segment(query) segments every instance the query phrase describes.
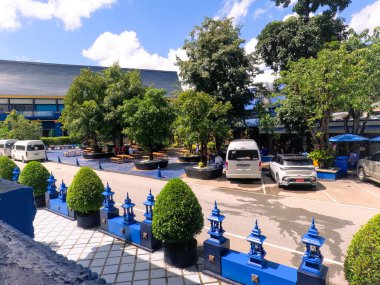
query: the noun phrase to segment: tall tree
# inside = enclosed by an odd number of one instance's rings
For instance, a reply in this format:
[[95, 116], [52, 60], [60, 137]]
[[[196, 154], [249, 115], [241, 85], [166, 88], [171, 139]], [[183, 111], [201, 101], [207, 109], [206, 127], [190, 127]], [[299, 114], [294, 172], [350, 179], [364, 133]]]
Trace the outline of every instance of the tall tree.
[[186, 132], [182, 132], [182, 134], [187, 141], [196, 142], [200, 142], [201, 146], [202, 162], [207, 163], [207, 144], [212, 137], [225, 137], [228, 131], [228, 127], [226, 119], [226, 115], [231, 106], [229, 102], [225, 103], [219, 102], [212, 96], [203, 92], [197, 92], [193, 90], [189, 90], [179, 94], [177, 101], [175, 102], [177, 111], [178, 112], [175, 126], [181, 130], [186, 130]]
[[186, 52], [188, 59], [184, 60], [177, 58], [177, 63], [180, 68], [180, 76], [185, 84], [190, 85], [195, 91], [204, 92], [214, 97], [219, 101], [224, 103], [231, 102], [232, 107], [229, 111], [229, 123], [232, 125], [237, 122], [245, 124], [244, 120], [246, 115], [244, 106], [249, 103], [253, 96], [248, 87], [252, 85], [252, 79], [259, 71], [254, 66], [255, 61], [253, 55], [247, 55], [242, 45], [245, 41], [240, 38], [240, 27], [234, 26], [231, 19], [224, 19], [218, 20], [209, 18], [205, 18], [200, 26], [195, 26], [190, 35], [190, 39], [186, 39], [183, 48]]
[[107, 85], [101, 73], [95, 73], [88, 69], [82, 69], [79, 76], [76, 77], [72, 83], [64, 100], [65, 107], [62, 113], [61, 120], [62, 120], [64, 129], [68, 130], [71, 137], [82, 140], [87, 140], [93, 148], [97, 148], [99, 139], [102, 137], [107, 127], [104, 123], [104, 109], [103, 102], [105, 97]]
[[258, 37], [258, 43], [256, 48], [256, 52], [263, 61], [275, 71], [285, 70], [289, 61], [296, 61], [301, 58], [316, 57], [318, 52], [323, 49], [324, 45], [332, 41], [341, 41], [345, 39], [347, 35], [343, 19], [339, 18], [334, 18], [326, 14], [321, 14], [312, 18], [306, 23], [298, 17], [291, 17], [285, 21], [275, 21], [267, 24]]
[[[329, 6], [324, 12], [326, 14], [334, 15], [338, 12], [343, 11], [353, 0], [298, 0], [293, 7], [293, 11], [303, 18], [307, 22], [311, 13], [315, 13], [318, 9], [324, 6]], [[282, 6], [286, 8], [291, 4], [292, 0], [271, 0], [276, 3], [276, 6], [284, 5]]]
[[171, 126], [174, 119], [174, 112], [171, 105], [165, 96], [166, 90], [149, 87], [142, 98], [137, 97], [124, 101], [124, 106], [123, 106], [125, 122], [126, 126], [123, 132], [138, 143], [142, 148], [149, 151], [151, 161], [153, 158], [153, 153], [154, 149], [168, 144], [171, 133]]
[[0, 137], [2, 138], [24, 140], [33, 140], [40, 139], [42, 134], [42, 126], [41, 122], [37, 121], [32, 121], [27, 119], [21, 114], [17, 114], [17, 111], [12, 111], [7, 117], [4, 122], [1, 123], [0, 128]]
[[143, 85], [140, 73], [137, 71], [123, 71], [117, 63], [102, 71], [107, 85], [105, 92], [104, 103], [104, 122], [107, 126], [105, 135], [110, 139], [114, 139], [117, 140], [119, 145], [123, 144], [123, 131], [125, 124], [123, 117], [123, 102], [130, 99], [143, 96], [145, 89]]

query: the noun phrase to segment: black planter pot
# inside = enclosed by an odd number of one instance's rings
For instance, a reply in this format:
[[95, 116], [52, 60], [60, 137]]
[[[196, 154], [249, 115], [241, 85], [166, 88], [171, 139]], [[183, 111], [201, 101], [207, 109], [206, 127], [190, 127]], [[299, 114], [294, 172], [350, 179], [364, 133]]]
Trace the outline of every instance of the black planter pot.
[[94, 159], [107, 158], [113, 156], [113, 153], [109, 152], [110, 153], [98, 152], [83, 152], [82, 155], [83, 158], [86, 159]]
[[36, 207], [39, 208], [47, 207], [46, 206], [45, 195], [41, 196], [35, 196], [34, 198]]
[[187, 176], [187, 177], [192, 178], [206, 180], [214, 179], [222, 176], [223, 170], [223, 168], [209, 167], [200, 168], [195, 166], [187, 166], [189, 167], [185, 167], [185, 172]]
[[86, 213], [76, 212], [77, 219], [77, 223], [78, 227], [80, 227], [86, 229], [92, 228], [100, 226], [100, 215], [99, 210], [91, 213]]
[[197, 239], [192, 239], [189, 243], [185, 244], [168, 244], [164, 243], [163, 250], [164, 248], [164, 261], [168, 264], [177, 267], [182, 268], [190, 266], [197, 262]]
[[135, 161], [134, 164], [136, 169], [141, 170], [150, 170], [157, 169], [159, 165], [160, 167], [161, 168], [166, 168], [168, 165], [168, 160], [164, 159], [159, 160], [155, 159], [156, 160], [139, 161]]
[[201, 156], [178, 156], [178, 160], [181, 162], [188, 162], [186, 163], [193, 162], [200, 162], [201, 160]]

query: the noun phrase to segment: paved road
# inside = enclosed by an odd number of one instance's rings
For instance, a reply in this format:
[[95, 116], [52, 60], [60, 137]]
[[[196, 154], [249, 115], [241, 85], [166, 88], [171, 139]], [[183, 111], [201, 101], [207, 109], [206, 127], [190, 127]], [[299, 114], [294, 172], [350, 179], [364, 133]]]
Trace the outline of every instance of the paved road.
[[[259, 182], [246, 184], [242, 183], [232, 183], [221, 180], [219, 184], [214, 182], [208, 182], [184, 179], [189, 183], [199, 200], [202, 207], [205, 218], [210, 214], [214, 201], [218, 201], [219, 206], [226, 218], [224, 225], [227, 235], [231, 240], [231, 248], [248, 253], [249, 247], [245, 239], [252, 229], [255, 219], [258, 219], [262, 233], [267, 236], [265, 247], [267, 251], [267, 259], [295, 267], [299, 266], [304, 247], [300, 240], [302, 235], [306, 233], [313, 217], [320, 232], [326, 239], [326, 245], [321, 249], [330, 268], [330, 284], [345, 284], [342, 268], [345, 253], [353, 234], [374, 215], [380, 212], [380, 189], [371, 184], [359, 184], [346, 180], [333, 184], [325, 183], [319, 186], [318, 191], [294, 191], [278, 189], [267, 175], [264, 175], [263, 184]], [[156, 196], [167, 181], [102, 171], [96, 171], [104, 183], [108, 182], [115, 193], [115, 200], [118, 204], [122, 204], [128, 191], [136, 206], [137, 219], [143, 219], [143, 203], [150, 188]], [[59, 182], [62, 178], [68, 185], [72, 181], [74, 174], [78, 171], [78, 167], [48, 162], [44, 165], [52, 171]], [[200, 242], [206, 238], [208, 223], [205, 219], [205, 228], [198, 238]], [[346, 191], [344, 196], [341, 191]], [[368, 202], [367, 196], [371, 198]]]

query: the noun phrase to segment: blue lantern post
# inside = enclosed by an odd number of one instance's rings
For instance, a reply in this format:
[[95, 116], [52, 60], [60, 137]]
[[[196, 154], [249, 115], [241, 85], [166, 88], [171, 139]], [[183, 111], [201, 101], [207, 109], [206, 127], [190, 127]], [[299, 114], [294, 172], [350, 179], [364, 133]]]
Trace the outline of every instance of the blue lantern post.
[[114, 206], [115, 203], [113, 199], [113, 195], [115, 194], [111, 189], [108, 182], [102, 194], [104, 198], [103, 199], [103, 206], [100, 211], [101, 229], [105, 231], [109, 231], [108, 224], [108, 220], [113, 218], [119, 216], [119, 209]]
[[307, 233], [303, 236], [302, 241], [306, 246], [306, 250], [302, 259], [302, 261], [297, 273], [298, 284], [324, 285], [328, 283], [328, 268], [322, 264], [324, 258], [320, 250], [324, 243], [325, 239], [319, 235], [318, 229], [316, 227], [314, 217]]
[[55, 199], [57, 198], [59, 194], [56, 189], [57, 189], [56, 185], [55, 184], [56, 180], [54, 177], [52, 171], [47, 181], [48, 183], [47, 190], [45, 193], [46, 208], [50, 208], [50, 200]]
[[264, 258], [266, 254], [266, 253], [263, 247], [263, 244], [267, 237], [261, 234], [261, 230], [259, 229], [257, 219], [256, 220], [255, 225], [252, 231], [248, 237], [246, 239], [250, 244], [250, 250], [248, 254], [249, 258], [248, 264], [259, 267], [260, 268], [264, 268], [266, 265], [266, 261]]
[[64, 203], [65, 201], [66, 203], [67, 189], [68, 189], [65, 184], [63, 180], [62, 181], [59, 188], [59, 195], [58, 197], [60, 201]]
[[161, 247], [162, 246], [162, 242], [158, 240], [153, 236], [152, 231], [153, 208], [155, 201], [153, 194], [152, 196], [151, 188], [150, 190], [146, 200], [142, 203], [145, 205], [146, 210], [144, 214], [145, 218], [145, 220], [144, 221], [140, 223], [140, 234], [141, 246], [145, 248], [150, 251], [152, 251]]
[[133, 211], [133, 209], [135, 205], [131, 200], [129, 197], [129, 193], [127, 191], [127, 196], [124, 202], [125, 203], [120, 206], [124, 209], [124, 224], [128, 226], [133, 224], [136, 223], [135, 218], [134, 220], [135, 215]]
[[222, 223], [226, 216], [222, 215], [215, 200], [213, 211], [212, 209], [211, 214], [208, 218], [210, 222], [210, 229], [207, 233], [211, 236], [204, 242], [204, 269], [206, 273], [213, 274], [222, 275], [221, 265], [221, 261], [222, 257], [229, 251], [230, 245], [230, 240], [223, 236], [224, 230], [222, 226]]
[[17, 182], [18, 182], [20, 173], [20, 170], [16, 165], [12, 173], [13, 174], [12, 179], [12, 181]]

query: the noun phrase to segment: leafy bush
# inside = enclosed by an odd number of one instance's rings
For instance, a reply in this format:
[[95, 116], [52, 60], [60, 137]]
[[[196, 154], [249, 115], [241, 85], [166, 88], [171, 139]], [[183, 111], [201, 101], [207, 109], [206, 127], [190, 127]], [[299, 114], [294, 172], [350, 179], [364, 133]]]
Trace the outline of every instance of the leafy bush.
[[198, 165], [198, 167], [202, 168], [206, 167], [206, 164], [202, 162], [199, 162]]
[[334, 158], [333, 150], [330, 148], [323, 149], [317, 148], [311, 152], [307, 155], [313, 160], [320, 161], [326, 161], [330, 160]]
[[380, 213], [374, 217], [355, 234], [348, 249], [346, 258], [344, 264], [344, 270], [346, 278], [350, 285], [373, 284], [380, 284]]
[[89, 213], [97, 211], [102, 205], [103, 197], [101, 194], [103, 191], [103, 185], [101, 180], [95, 172], [91, 168], [87, 167], [82, 167], [77, 173], [74, 178], [68, 190], [67, 197], [67, 203], [70, 209], [83, 213]]
[[179, 244], [189, 242], [196, 234], [200, 233], [203, 227], [203, 218], [202, 209], [196, 197], [188, 185], [178, 178], [173, 178], [164, 187], [159, 194], [154, 208], [153, 223], [153, 233], [155, 237], [169, 244]]
[[20, 183], [31, 187], [34, 189], [34, 196], [43, 196], [46, 191], [48, 185], [47, 181], [50, 175], [48, 170], [39, 162], [35, 161], [31, 161], [27, 163], [27, 164], [20, 173], [19, 180]]
[[42, 137], [41, 139], [46, 146], [57, 145], [63, 145], [76, 144], [80, 143], [79, 141], [75, 139], [68, 136], [62, 136], [60, 137]]
[[12, 180], [12, 176], [13, 176], [12, 172], [13, 172], [16, 165], [10, 158], [6, 156], [2, 156], [1, 158], [0, 156], [0, 178], [6, 179], [8, 180]]
[[208, 142], [207, 144], [207, 148], [213, 150], [217, 149], [216, 148], [216, 143], [214, 142]]

